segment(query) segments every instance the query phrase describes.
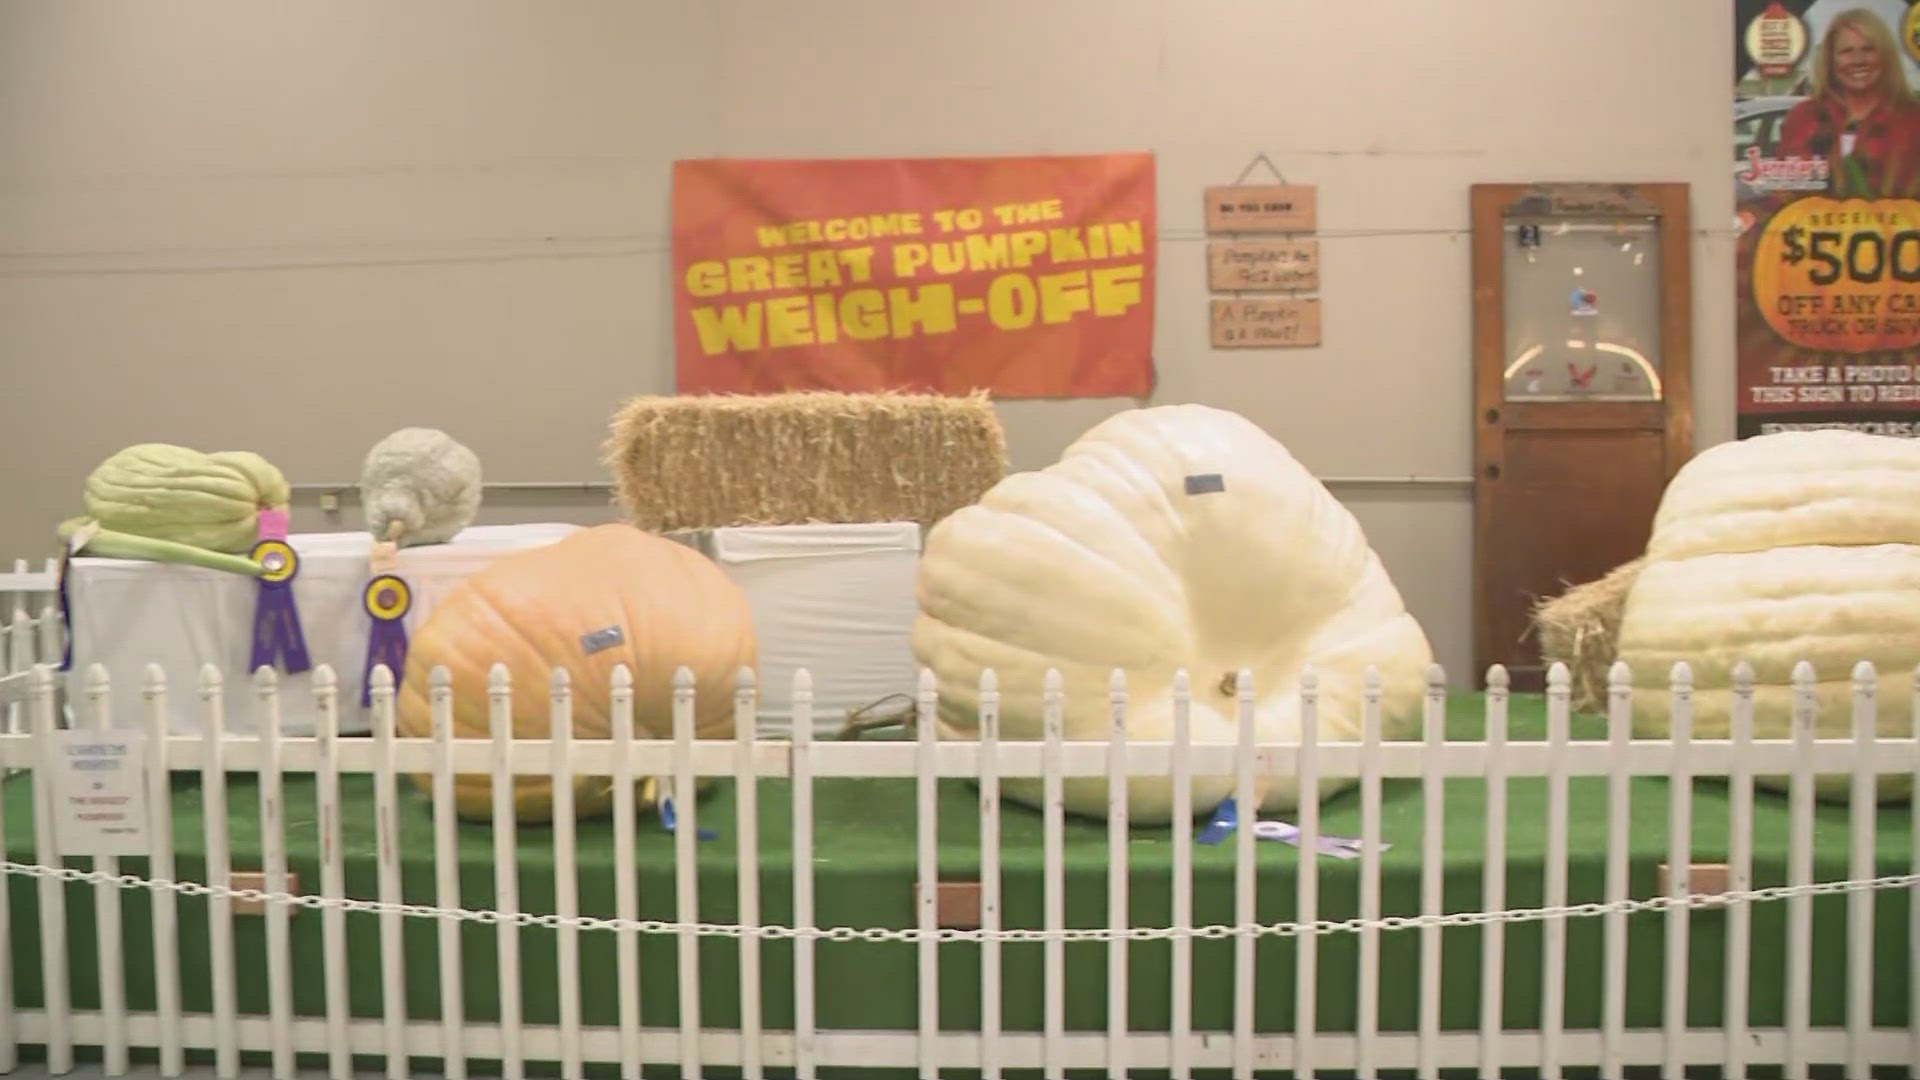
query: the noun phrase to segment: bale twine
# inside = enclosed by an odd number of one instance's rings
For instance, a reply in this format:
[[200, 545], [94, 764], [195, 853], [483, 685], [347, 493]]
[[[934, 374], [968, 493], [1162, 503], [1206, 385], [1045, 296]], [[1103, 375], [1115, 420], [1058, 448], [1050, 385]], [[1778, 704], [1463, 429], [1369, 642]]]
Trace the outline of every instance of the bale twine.
[[1556, 598], [1538, 603], [1531, 615], [1546, 663], [1565, 662], [1571, 676], [1571, 708], [1581, 712], [1603, 711], [1607, 702], [1608, 672], [1616, 656], [1618, 629], [1626, 598], [1644, 562], [1643, 557], [1621, 565], [1598, 580], [1572, 587]]
[[964, 396], [798, 392], [769, 395], [642, 396], [626, 402], [614, 416], [603, 459], [613, 476], [615, 497], [635, 526], [658, 532], [759, 525], [912, 521], [928, 528], [955, 510], [972, 503], [1007, 474], [1005, 435], [985, 392]]

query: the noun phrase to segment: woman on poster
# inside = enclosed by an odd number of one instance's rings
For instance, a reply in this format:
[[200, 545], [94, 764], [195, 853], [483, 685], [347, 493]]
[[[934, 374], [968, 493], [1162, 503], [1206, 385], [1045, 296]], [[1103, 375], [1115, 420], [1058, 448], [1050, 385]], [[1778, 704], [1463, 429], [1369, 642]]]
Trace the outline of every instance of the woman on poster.
[[1830, 196], [1837, 198], [1920, 197], [1920, 111], [1906, 77], [1894, 35], [1876, 12], [1856, 7], [1834, 16], [1815, 52], [1809, 97], [1793, 107], [1783, 119], [1778, 154], [1783, 157], [1824, 157], [1830, 164]]

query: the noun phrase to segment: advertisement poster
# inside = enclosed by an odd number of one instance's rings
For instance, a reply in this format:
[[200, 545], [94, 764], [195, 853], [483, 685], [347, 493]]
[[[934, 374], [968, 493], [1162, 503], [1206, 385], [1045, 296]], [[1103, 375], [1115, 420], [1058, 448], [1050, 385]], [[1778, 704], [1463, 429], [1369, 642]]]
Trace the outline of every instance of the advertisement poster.
[[1736, 4], [1735, 182], [1737, 225], [1737, 437], [1816, 427], [1840, 427], [1906, 437], [1920, 434], [1920, 96], [1920, 5], [1895, 0], [1742, 0]]
[[1156, 256], [1155, 162], [1151, 154], [875, 160], [697, 160], [676, 162], [673, 178], [673, 265], [677, 383], [681, 393], [759, 393], [806, 390], [966, 393], [980, 389], [1005, 398], [1145, 396], [1151, 392]]

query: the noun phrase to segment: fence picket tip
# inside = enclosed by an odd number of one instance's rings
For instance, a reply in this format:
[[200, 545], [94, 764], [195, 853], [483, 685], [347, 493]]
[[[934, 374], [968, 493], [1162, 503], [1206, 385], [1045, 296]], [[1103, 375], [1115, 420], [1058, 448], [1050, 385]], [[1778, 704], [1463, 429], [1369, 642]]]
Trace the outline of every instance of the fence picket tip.
[[1255, 689], [1254, 676], [1251, 667], [1240, 667], [1235, 674], [1235, 687], [1237, 696], [1251, 697]]
[[1608, 682], [1610, 690], [1626, 691], [1631, 689], [1633, 680], [1631, 669], [1625, 661], [1616, 659], [1609, 667], [1608, 674]]
[[1877, 686], [1878, 679], [1876, 667], [1871, 661], [1863, 659], [1855, 664], [1852, 675], [1856, 688], [1864, 692], [1872, 692]]
[[1678, 660], [1671, 666], [1669, 674], [1669, 682], [1671, 690], [1677, 693], [1692, 690], [1694, 683], [1692, 670], [1690, 664], [1684, 660]]
[[1731, 672], [1731, 679], [1735, 694], [1750, 695], [1753, 691], [1756, 679], [1754, 669], [1748, 661], [1741, 660], [1734, 665]]
[[266, 693], [271, 692], [277, 688], [278, 679], [276, 670], [270, 664], [262, 664], [255, 668], [251, 674], [251, 680], [257, 692]]
[[919, 694], [925, 695], [937, 693], [938, 680], [932, 668], [927, 666], [921, 666], [917, 674], [916, 687]]
[[1109, 692], [1110, 698], [1116, 695], [1124, 695], [1127, 685], [1126, 675], [1123, 669], [1117, 666], [1111, 669], [1109, 677]]
[[[1184, 667], [1176, 670], [1173, 682], [1173, 689], [1176, 697], [1183, 697], [1191, 693], [1191, 675]], [[1920, 675], [1917, 675], [1917, 680], [1920, 680]]]
[[451, 690], [452, 678], [450, 670], [443, 664], [434, 666], [429, 673], [429, 687], [436, 691]]
[[610, 683], [612, 688], [616, 690], [624, 690], [631, 689], [633, 682], [632, 672], [628, 665], [623, 662], [616, 665], [610, 675]]
[[1063, 692], [1063, 679], [1059, 669], [1050, 666], [1046, 671], [1043, 678], [1043, 693], [1052, 696], [1060, 696]]
[[217, 665], [211, 662], [206, 662], [200, 666], [198, 680], [200, 688], [204, 691], [220, 688], [225, 683], [223, 674]]
[[391, 691], [395, 684], [394, 675], [390, 668], [384, 663], [378, 663], [373, 668], [369, 680], [372, 687], [377, 691]]
[[803, 694], [811, 697], [813, 689], [813, 680], [810, 670], [804, 667], [795, 668], [792, 678], [792, 693], [797, 696]]
[[1496, 663], [1490, 666], [1486, 674], [1486, 683], [1489, 691], [1507, 691], [1510, 686], [1510, 676], [1508, 670], [1504, 664]]
[[736, 674], [736, 691], [749, 691], [757, 688], [757, 674], [751, 666], [743, 664], [739, 668]]
[[91, 690], [104, 688], [111, 682], [105, 665], [97, 661], [88, 666], [86, 678], [86, 689]]
[[1377, 693], [1383, 688], [1383, 677], [1377, 664], [1369, 663], [1364, 670], [1363, 685], [1367, 691]]
[[1571, 678], [1569, 667], [1562, 661], [1554, 661], [1550, 666], [1547, 673], [1547, 684], [1550, 692], [1555, 693], [1566, 692], [1570, 690]]
[[337, 675], [331, 664], [323, 663], [315, 667], [311, 682], [316, 690], [334, 688], [337, 684]]
[[164, 690], [166, 683], [166, 675], [163, 667], [158, 662], [149, 662], [143, 670], [143, 680], [145, 689], [149, 691], [155, 691]]
[[1313, 694], [1317, 689], [1319, 680], [1317, 672], [1311, 663], [1303, 665], [1299, 680], [1300, 688], [1303, 694]]
[[982, 694], [992, 693], [997, 694], [999, 688], [997, 672], [992, 667], [982, 668], [979, 680], [979, 689]]
[[672, 681], [672, 686], [676, 692], [683, 691], [691, 692], [695, 684], [695, 678], [690, 668], [684, 664], [676, 667]]
[[557, 692], [570, 689], [571, 683], [571, 677], [570, 670], [564, 666], [556, 666], [550, 671], [549, 680], [550, 689]]
[[1816, 681], [1815, 671], [1813, 666], [1808, 660], [1802, 659], [1795, 664], [1792, 670], [1791, 679], [1795, 689], [1811, 691]]
[[1429, 692], [1441, 692], [1445, 689], [1447, 678], [1443, 665], [1436, 662], [1428, 664], [1426, 679]]

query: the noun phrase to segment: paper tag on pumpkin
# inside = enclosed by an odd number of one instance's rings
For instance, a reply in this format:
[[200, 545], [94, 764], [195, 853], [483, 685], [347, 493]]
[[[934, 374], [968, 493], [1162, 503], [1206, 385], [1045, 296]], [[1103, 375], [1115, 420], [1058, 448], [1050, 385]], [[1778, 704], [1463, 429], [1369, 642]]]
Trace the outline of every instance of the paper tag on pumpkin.
[[1224, 492], [1225, 488], [1223, 475], [1216, 473], [1189, 475], [1185, 477], [1185, 492], [1189, 495]]
[[612, 626], [590, 632], [582, 636], [580, 640], [583, 651], [588, 656], [621, 644], [625, 641], [623, 629], [618, 626]]

